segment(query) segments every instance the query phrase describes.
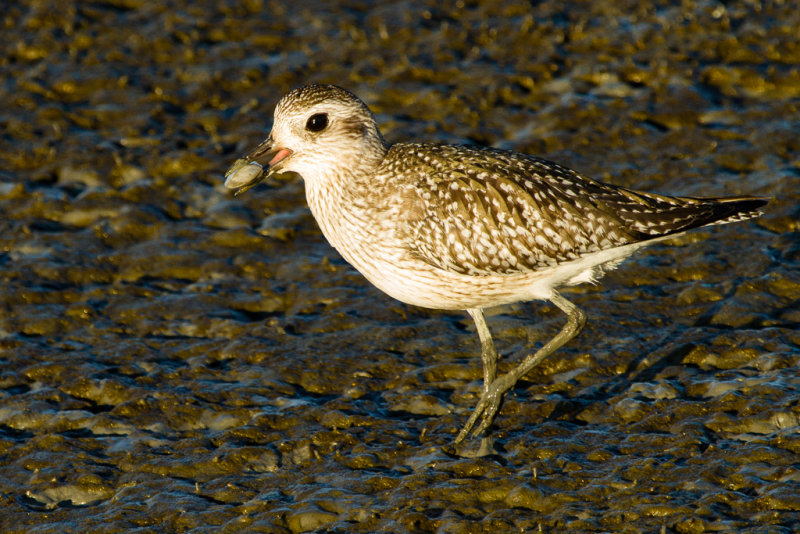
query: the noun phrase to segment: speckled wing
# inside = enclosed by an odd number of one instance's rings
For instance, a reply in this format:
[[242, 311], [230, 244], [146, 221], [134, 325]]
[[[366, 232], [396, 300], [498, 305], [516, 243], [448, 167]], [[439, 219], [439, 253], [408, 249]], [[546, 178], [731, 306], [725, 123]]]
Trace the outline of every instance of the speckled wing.
[[441, 269], [472, 275], [507, 274], [537, 271], [602, 250], [672, 234], [716, 222], [730, 222], [755, 216], [765, 199], [699, 199], [670, 197], [628, 190], [581, 177], [573, 171], [539, 158], [503, 151], [468, 147], [406, 144], [391, 148], [405, 154], [394, 154], [393, 161], [404, 161], [402, 174], [415, 173], [411, 180], [412, 209], [408, 210], [408, 243], [416, 256]]

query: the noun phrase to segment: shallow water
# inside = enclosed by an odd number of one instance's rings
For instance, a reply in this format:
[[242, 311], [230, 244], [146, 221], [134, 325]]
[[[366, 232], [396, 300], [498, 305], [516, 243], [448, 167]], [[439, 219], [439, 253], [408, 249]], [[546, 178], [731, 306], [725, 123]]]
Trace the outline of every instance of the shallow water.
[[[789, 3], [630, 4], [465, 2], [449, 10], [434, 2], [348, 3], [346, 7], [305, 2], [115, 2], [26, 2], [6, 9], [3, 26], [0, 159], [0, 523], [7, 532], [236, 531], [439, 532], [567, 531], [792, 532], [800, 519], [800, 312], [800, 158], [798, 11]], [[508, 396], [495, 423], [496, 454], [478, 459], [452, 455], [449, 445], [478, 398], [481, 374], [477, 339], [469, 316], [408, 307], [377, 292], [327, 245], [306, 208], [301, 182], [258, 188], [234, 199], [221, 185], [224, 170], [266, 134], [273, 105], [287, 89], [310, 81], [339, 83], [358, 93], [375, 111], [386, 138], [485, 144], [542, 155], [599, 179], [639, 189], [695, 196], [750, 194], [776, 197], [759, 220], [702, 230], [645, 250], [595, 285], [565, 292], [589, 317], [582, 334], [528, 375]], [[552, 336], [565, 319], [552, 305], [531, 302], [495, 310], [488, 321], [504, 360], [501, 370]]]

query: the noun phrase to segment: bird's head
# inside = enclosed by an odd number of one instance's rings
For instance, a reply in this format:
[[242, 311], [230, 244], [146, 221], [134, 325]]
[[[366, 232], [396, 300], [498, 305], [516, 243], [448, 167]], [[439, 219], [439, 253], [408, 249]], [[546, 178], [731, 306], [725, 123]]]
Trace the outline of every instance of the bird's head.
[[240, 194], [266, 179], [280, 174], [291, 173], [299, 174], [308, 183], [333, 175], [340, 175], [349, 169], [360, 169], [379, 163], [387, 150], [374, 117], [367, 106], [357, 97], [345, 89], [332, 85], [309, 85], [292, 91], [282, 98], [276, 107], [273, 126], [269, 136], [250, 153], [236, 161], [226, 174], [225, 186]]

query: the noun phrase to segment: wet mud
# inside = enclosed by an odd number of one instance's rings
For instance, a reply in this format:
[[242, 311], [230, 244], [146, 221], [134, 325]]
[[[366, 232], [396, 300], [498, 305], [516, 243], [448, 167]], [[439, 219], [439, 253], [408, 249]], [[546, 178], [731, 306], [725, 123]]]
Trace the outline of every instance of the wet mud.
[[[617, 532], [794, 532], [800, 519], [800, 109], [800, 13], [791, 2], [590, 2], [392, 2], [144, 2], [137, 0], [71, 2], [30, 0], [4, 7], [0, 78], [0, 523], [4, 532]], [[580, 286], [564, 293], [589, 315], [583, 333], [529, 374], [507, 397], [494, 428], [496, 454], [475, 458], [455, 455], [449, 446], [481, 392], [478, 340], [468, 315], [408, 307], [377, 292], [327, 245], [305, 205], [302, 181], [259, 187], [235, 199], [221, 186], [226, 168], [267, 134], [273, 105], [288, 89], [309, 82], [340, 83], [371, 105], [389, 142], [414, 139], [489, 145], [545, 156], [595, 178], [638, 189], [692, 196], [763, 195], [775, 197], [762, 219], [696, 231], [640, 252], [595, 286]], [[554, 334], [565, 318], [545, 303], [523, 303], [491, 311], [488, 321], [507, 369]]]

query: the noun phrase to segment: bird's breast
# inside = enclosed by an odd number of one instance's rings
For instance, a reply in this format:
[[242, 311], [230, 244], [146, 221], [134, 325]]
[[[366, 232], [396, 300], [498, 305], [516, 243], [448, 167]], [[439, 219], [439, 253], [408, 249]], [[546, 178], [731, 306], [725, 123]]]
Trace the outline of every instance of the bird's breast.
[[360, 270], [374, 264], [378, 260], [386, 261], [391, 254], [386, 248], [392, 240], [388, 234], [391, 230], [387, 222], [390, 218], [384, 205], [369, 203], [367, 195], [338, 183], [328, 184], [320, 183], [306, 184], [306, 194], [309, 207], [323, 234], [329, 242], [347, 261]]

